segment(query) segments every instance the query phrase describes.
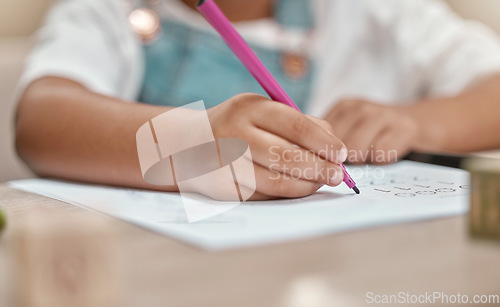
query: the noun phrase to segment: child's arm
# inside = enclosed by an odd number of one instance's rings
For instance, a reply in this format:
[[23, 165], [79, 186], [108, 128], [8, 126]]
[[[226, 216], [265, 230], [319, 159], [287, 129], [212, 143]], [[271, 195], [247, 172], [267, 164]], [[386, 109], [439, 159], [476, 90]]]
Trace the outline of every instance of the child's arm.
[[[142, 179], [142, 175], [138, 162], [135, 136], [139, 127], [152, 118], [168, 110], [168, 108], [126, 102], [93, 93], [79, 84], [66, 79], [48, 77], [35, 81], [27, 88], [18, 106], [16, 122], [16, 147], [21, 158], [39, 175], [106, 184], [139, 187], [149, 187]], [[170, 187], [166, 190], [175, 190], [175, 187]]]
[[[169, 110], [169, 108], [136, 103], [131, 103], [93, 93], [81, 85], [66, 79], [47, 77], [33, 82], [27, 89], [20, 101], [17, 117], [17, 134], [16, 143], [19, 154], [36, 173], [41, 175], [95, 183], [144, 188], [159, 189], [144, 182], [138, 160], [136, 145], [136, 134], [139, 127], [154, 117]], [[331, 132], [331, 128], [324, 122], [304, 115], [284, 105], [272, 102], [261, 96], [253, 94], [243, 94], [234, 97], [207, 111], [215, 137], [230, 137], [244, 139], [249, 145], [252, 153], [257, 183], [257, 191], [252, 199], [264, 199], [280, 197], [301, 197], [312, 193], [324, 184], [335, 186], [342, 182], [343, 174], [338, 164], [345, 160], [346, 153], [345, 146]], [[177, 191], [177, 186], [161, 188], [168, 191]], [[275, 175], [279, 173], [285, 174], [292, 172], [293, 177]], [[319, 159], [318, 155], [329, 160]], [[302, 148], [294, 147], [299, 144]]]
[[389, 65], [392, 71], [385, 76], [383, 72], [364, 93], [360, 87], [360, 97], [404, 97], [405, 101], [383, 101], [403, 105], [414, 102], [413, 106], [386, 106], [364, 101], [347, 101], [336, 106], [325, 116], [332, 125], [337, 136], [345, 142], [350, 151], [349, 161], [356, 162], [388, 163], [412, 150], [439, 151], [475, 151], [498, 147], [500, 143], [494, 132], [499, 130], [500, 77], [491, 78], [500, 72], [500, 42], [496, 33], [476, 22], [464, 20], [451, 10], [444, 1], [407, 0], [403, 1], [381, 0], [377, 1], [366, 1], [366, 17], [369, 21], [364, 37], [377, 39], [367, 39], [365, 48], [372, 51], [371, 56], [380, 57], [380, 65]]
[[[395, 158], [403, 156], [411, 150], [417, 150], [437, 152], [449, 151], [454, 152], [466, 152], [486, 150], [500, 147], [500, 139], [497, 132], [500, 131], [500, 76], [495, 76], [479, 84], [465, 92], [455, 97], [423, 100], [410, 106], [387, 106], [361, 100], [344, 101], [333, 107], [326, 117], [327, 121], [332, 124], [335, 134], [345, 142], [350, 152], [349, 161], [359, 163], [363, 162], [384, 163], [392, 162]], [[396, 151], [397, 155], [390, 153]]]
[[444, 151], [469, 152], [500, 148], [500, 139], [498, 135], [500, 128], [500, 75], [488, 79], [455, 97], [436, 99], [428, 99], [415, 104], [409, 108], [409, 113], [419, 125], [420, 130], [415, 149]]

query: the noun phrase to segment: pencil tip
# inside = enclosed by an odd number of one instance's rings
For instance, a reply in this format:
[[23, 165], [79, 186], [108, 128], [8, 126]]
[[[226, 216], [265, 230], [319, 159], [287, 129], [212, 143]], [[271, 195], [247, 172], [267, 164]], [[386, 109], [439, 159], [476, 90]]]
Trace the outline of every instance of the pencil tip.
[[360, 194], [360, 193], [359, 189], [355, 186], [354, 185], [353, 190], [357, 193], [355, 194]]

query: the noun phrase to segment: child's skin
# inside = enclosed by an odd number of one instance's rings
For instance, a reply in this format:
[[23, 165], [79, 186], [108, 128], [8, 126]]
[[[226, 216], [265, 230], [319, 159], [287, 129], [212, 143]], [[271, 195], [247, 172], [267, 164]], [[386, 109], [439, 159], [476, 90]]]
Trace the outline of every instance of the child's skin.
[[[409, 106], [386, 106], [363, 100], [342, 101], [333, 107], [325, 118], [332, 126], [337, 137], [344, 141], [350, 152], [363, 153], [370, 149], [385, 151], [396, 150], [399, 158], [412, 150], [436, 152], [469, 152], [500, 148], [500, 76], [496, 75], [484, 80], [455, 97], [428, 99], [416, 102]], [[369, 159], [372, 155], [358, 154], [349, 157], [349, 162], [358, 163], [377, 163]], [[395, 158], [391, 154], [384, 156]]]
[[[124, 102], [117, 99], [95, 94], [79, 84], [65, 79], [46, 77], [34, 82], [29, 86], [20, 102], [17, 121], [17, 147], [20, 155], [37, 174], [90, 182], [124, 186], [159, 189], [144, 183], [138, 160], [135, 137], [138, 128], [152, 118], [171, 109], [167, 107]], [[271, 102], [264, 97], [254, 94], [240, 94], [207, 111], [215, 138], [228, 137], [243, 139], [249, 144], [253, 157], [257, 186], [256, 192], [252, 199], [266, 199], [282, 197], [299, 197], [311, 194], [325, 184], [336, 186], [343, 181], [343, 172], [337, 164], [345, 160], [347, 152], [342, 142], [332, 134], [329, 125], [325, 122], [303, 114], [283, 104]], [[269, 169], [270, 165], [278, 166], [281, 170], [285, 164], [287, 169], [322, 169], [323, 173], [303, 172], [303, 177], [295, 178], [281, 176], [277, 179], [276, 172]], [[305, 149], [320, 153], [327, 148], [332, 149], [328, 154], [329, 161], [310, 158], [294, 162], [293, 156], [314, 155]], [[286, 161], [276, 161], [276, 154], [286, 150], [290, 153], [286, 155]], [[161, 188], [167, 191], [178, 191], [176, 186]], [[191, 124], [196, 132], [196, 121]], [[280, 146], [279, 150], [275, 148], [271, 150], [271, 146]], [[300, 145], [303, 149], [297, 149], [294, 144]], [[301, 172], [294, 171], [294, 176]]]
[[[342, 172], [338, 164], [345, 160], [345, 148], [340, 139], [344, 140], [349, 149], [362, 152], [372, 149], [388, 151], [397, 149], [399, 157], [412, 150], [449, 151], [471, 151], [499, 147], [500, 139], [495, 132], [500, 131], [500, 77], [492, 77], [456, 97], [423, 101], [407, 107], [384, 106], [365, 101], [352, 101], [336, 105], [323, 120], [301, 114], [293, 109], [254, 94], [238, 95], [207, 111], [215, 137], [232, 137], [244, 139], [250, 146], [256, 171], [257, 189], [252, 199], [259, 200], [283, 197], [302, 197], [313, 193], [324, 184], [335, 186], [342, 182]], [[20, 101], [17, 116], [16, 143], [19, 154], [36, 173], [42, 175], [96, 183], [154, 189], [160, 189], [144, 182], [138, 161], [135, 136], [139, 127], [152, 118], [171, 109], [166, 107], [124, 102], [118, 99], [100, 95], [71, 80], [53, 77], [45, 77], [34, 82], [28, 87]], [[307, 150], [319, 154], [327, 148], [332, 150], [327, 153], [329, 162], [311, 158], [303, 162], [278, 162], [289, 169], [323, 169], [324, 173], [311, 176], [314, 172], [301, 172], [308, 175], [299, 178], [277, 179], [276, 171], [269, 169], [274, 163], [276, 150], [269, 147], [280, 145], [281, 153], [291, 148], [292, 155], [303, 155]], [[218, 4], [232, 22], [270, 17], [272, 13], [272, 0], [219, 0]], [[371, 156], [362, 154], [349, 159], [357, 163], [370, 162]], [[176, 186], [160, 187], [166, 191], [178, 191]], [[186, 4], [194, 8], [196, 0], [185, 0]], [[298, 152], [294, 144], [300, 145], [302, 152]]]

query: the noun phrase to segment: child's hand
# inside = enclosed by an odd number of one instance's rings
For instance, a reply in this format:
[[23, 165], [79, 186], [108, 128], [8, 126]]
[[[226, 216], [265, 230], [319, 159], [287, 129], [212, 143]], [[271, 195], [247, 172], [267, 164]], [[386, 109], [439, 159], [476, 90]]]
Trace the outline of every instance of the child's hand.
[[340, 102], [330, 110], [325, 119], [331, 124], [336, 135], [343, 140], [349, 149], [349, 157], [348, 162], [353, 163], [369, 163], [384, 164], [396, 161], [399, 157], [403, 156], [411, 150], [417, 138], [418, 127], [416, 122], [412, 117], [408, 109], [404, 107], [385, 106], [362, 100], [345, 100]]
[[305, 115], [281, 103], [273, 102], [262, 96], [254, 94], [242, 94], [234, 97], [213, 108], [209, 109], [208, 112], [215, 138], [237, 138], [245, 140], [249, 145], [253, 160], [256, 182], [256, 192], [251, 199], [269, 199], [281, 197], [302, 197], [313, 193], [323, 185], [337, 186], [343, 181], [343, 173], [338, 164], [344, 162], [347, 156], [347, 150], [344, 144], [332, 134], [329, 124], [319, 119]]

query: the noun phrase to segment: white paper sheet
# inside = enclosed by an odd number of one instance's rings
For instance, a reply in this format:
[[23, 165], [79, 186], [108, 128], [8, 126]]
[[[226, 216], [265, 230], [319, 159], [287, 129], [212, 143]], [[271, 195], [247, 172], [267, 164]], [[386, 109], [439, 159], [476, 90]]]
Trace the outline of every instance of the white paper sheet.
[[[469, 189], [469, 175], [465, 171], [408, 161], [404, 161], [397, 164], [383, 167], [348, 167], [349, 171], [358, 184], [361, 194], [356, 195], [344, 185], [335, 188], [325, 187], [313, 195], [300, 199], [259, 202], [246, 202], [218, 216], [192, 224], [187, 223], [181, 197], [177, 194], [80, 184], [50, 180], [38, 179], [15, 181], [9, 183], [12, 187], [50, 197], [84, 208], [119, 218], [206, 249], [216, 250], [286, 241], [323, 235], [338, 232], [380, 225], [428, 219], [463, 214], [468, 211]], [[216, 203], [222, 206], [233, 206], [231, 203]], [[198, 197], [197, 201], [204, 201], [203, 197]]]

